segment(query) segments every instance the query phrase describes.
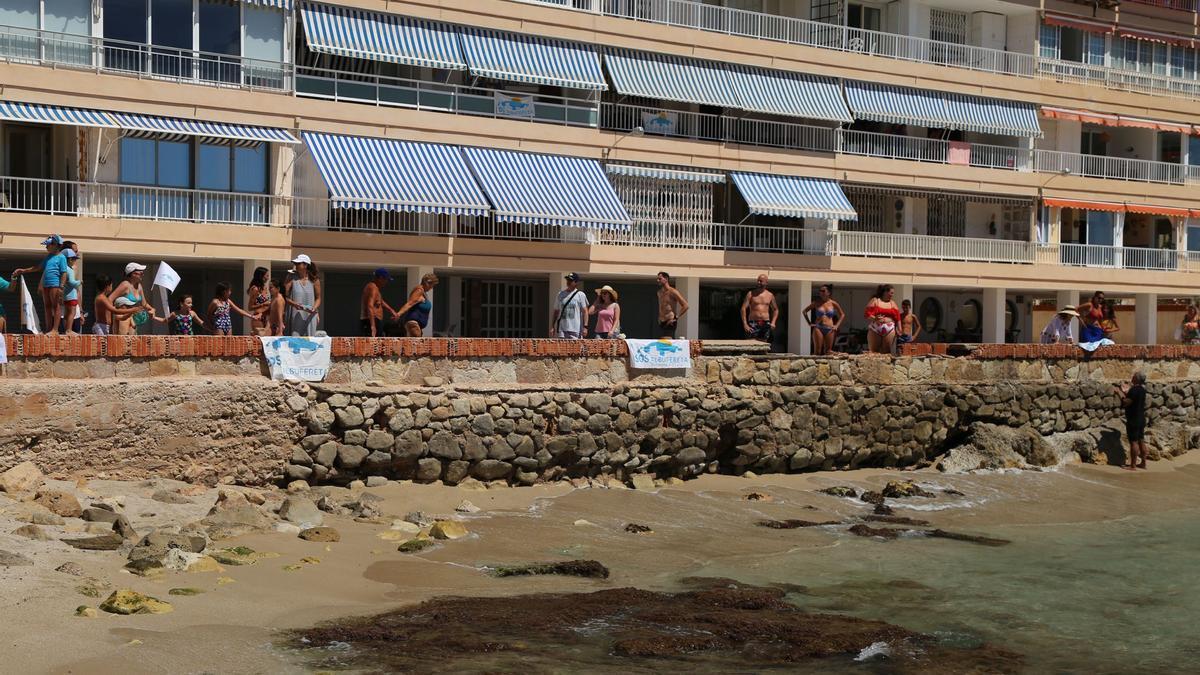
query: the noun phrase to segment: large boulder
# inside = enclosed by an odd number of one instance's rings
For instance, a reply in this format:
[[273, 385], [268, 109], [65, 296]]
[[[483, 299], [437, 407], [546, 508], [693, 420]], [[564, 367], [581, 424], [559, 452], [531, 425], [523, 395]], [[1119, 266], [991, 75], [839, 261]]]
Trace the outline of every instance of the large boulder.
[[79, 517], [83, 514], [83, 509], [78, 501], [72, 494], [57, 490], [43, 490], [36, 494], [33, 502], [64, 518]]
[[284, 520], [299, 526], [303, 529], [319, 526], [323, 521], [323, 515], [315, 502], [305, 497], [293, 495], [285, 499], [279, 511], [279, 516]]
[[100, 609], [106, 612], [123, 615], [140, 614], [161, 614], [173, 611], [171, 604], [143, 594], [127, 589], [122, 589], [113, 592], [104, 602], [100, 604]]
[[947, 473], [960, 473], [983, 469], [1000, 469], [1055, 466], [1063, 460], [1063, 455], [1053, 447], [1034, 429], [1027, 427], [1015, 428], [978, 422], [971, 425], [963, 442], [946, 453], [936, 464], [938, 469]]
[[5, 471], [0, 474], [0, 490], [9, 494], [37, 490], [44, 482], [44, 475], [33, 462], [25, 461]]

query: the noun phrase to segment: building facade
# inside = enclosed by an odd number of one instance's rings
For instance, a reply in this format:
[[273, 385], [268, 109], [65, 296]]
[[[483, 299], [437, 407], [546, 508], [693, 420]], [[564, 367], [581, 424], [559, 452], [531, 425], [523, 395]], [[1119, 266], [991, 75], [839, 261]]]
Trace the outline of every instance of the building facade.
[[[1034, 302], [1077, 303], [1097, 288], [1135, 309], [1120, 341], [1171, 342], [1159, 329], [1158, 302], [1191, 297], [1200, 272], [1200, 37], [1196, 0], [855, 2], [844, 0], [355, 0], [0, 0], [0, 274], [32, 263], [47, 232], [79, 242], [85, 259], [84, 305], [89, 306], [97, 271], [117, 277], [127, 261], [170, 263], [201, 306], [221, 280], [243, 289], [257, 266], [283, 275], [295, 253], [306, 253], [320, 265], [324, 289], [321, 325], [334, 336], [357, 332], [359, 292], [374, 268], [385, 265], [400, 277], [384, 293], [397, 306], [424, 273], [439, 274], [430, 332], [458, 336], [544, 337], [564, 273], [579, 272], [589, 290], [608, 283], [619, 290], [625, 333], [648, 337], [655, 331], [655, 273], [668, 270], [692, 307], [679, 332], [690, 338], [738, 337], [738, 305], [757, 274], [767, 271], [785, 307], [778, 347], [807, 353], [809, 332], [799, 312], [818, 284], [829, 284], [848, 315], [848, 339], [865, 327], [860, 313], [876, 284], [889, 283], [912, 302], [930, 341], [1035, 342]], [[15, 318], [12, 294], [2, 300]]]

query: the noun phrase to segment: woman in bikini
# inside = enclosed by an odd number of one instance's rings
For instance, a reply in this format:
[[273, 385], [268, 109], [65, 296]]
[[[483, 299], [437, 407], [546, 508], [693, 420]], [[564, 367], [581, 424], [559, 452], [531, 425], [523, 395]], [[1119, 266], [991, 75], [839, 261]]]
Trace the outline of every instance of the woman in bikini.
[[254, 319], [254, 315], [240, 308], [231, 298], [231, 287], [229, 283], [223, 282], [217, 284], [215, 297], [210, 303], [207, 312], [207, 322], [214, 335], [231, 336], [233, 327], [232, 323], [231, 310], [247, 318]]
[[423, 276], [420, 284], [412, 289], [408, 301], [395, 312], [400, 316], [400, 322], [408, 337], [422, 337], [424, 329], [427, 325], [432, 307], [432, 292], [439, 282], [438, 277], [431, 273]]
[[840, 306], [831, 296], [831, 289], [829, 285], [825, 284], [818, 287], [818, 298], [802, 310], [803, 317], [811, 324], [811, 333], [814, 355], [830, 355], [841, 325], [845, 318], [845, 314]]
[[1186, 309], [1184, 317], [1181, 322], [1180, 338], [1183, 344], [1192, 345], [1200, 344], [1200, 309], [1194, 304], [1190, 304]]
[[900, 311], [893, 299], [894, 295], [894, 287], [888, 283], [879, 286], [866, 307], [864, 315], [868, 322], [868, 329], [867, 333], [869, 350], [875, 353], [893, 354], [897, 336], [897, 327], [901, 319]]
[[257, 267], [254, 272], [251, 282], [247, 289], [247, 310], [255, 317], [252, 321], [252, 332], [256, 335], [265, 335], [269, 334], [267, 314], [271, 303], [271, 298], [268, 287], [269, 270], [264, 267]]
[[1096, 291], [1093, 295], [1090, 302], [1080, 305], [1077, 309], [1081, 317], [1082, 323], [1079, 340], [1080, 344], [1097, 342], [1105, 337], [1103, 323], [1105, 316], [1104, 312], [1105, 298], [1104, 292]]
[[153, 314], [153, 310], [146, 298], [142, 282], [146, 266], [135, 262], [129, 262], [125, 268], [125, 279], [110, 293], [109, 298], [117, 308], [129, 308], [136, 307], [140, 309], [127, 318], [119, 317], [112, 326], [112, 334], [118, 335], [131, 334], [136, 334], [138, 327], [146, 323]]

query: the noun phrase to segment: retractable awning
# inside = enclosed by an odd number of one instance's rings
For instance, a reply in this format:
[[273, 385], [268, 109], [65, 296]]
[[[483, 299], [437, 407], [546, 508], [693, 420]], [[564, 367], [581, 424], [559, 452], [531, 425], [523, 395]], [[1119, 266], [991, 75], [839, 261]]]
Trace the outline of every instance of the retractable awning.
[[753, 214], [804, 218], [815, 218], [845, 220], [857, 220], [857, 214], [838, 184], [833, 180], [814, 178], [733, 172], [731, 177], [734, 184], [742, 195]]
[[540, 37], [475, 28], [460, 28], [459, 34], [469, 70], [473, 75], [497, 79], [591, 90], [606, 90], [608, 86], [602, 74], [599, 52], [590, 45]]
[[738, 65], [729, 65], [727, 69], [734, 89], [743, 109], [757, 112], [849, 123], [852, 119], [843, 99], [838, 81], [833, 78]]
[[695, 59], [627, 50], [610, 50], [605, 52], [604, 62], [616, 91], [623, 95], [740, 109], [743, 104], [733, 87], [727, 71], [722, 64]]
[[708, 183], [723, 183], [727, 180], [723, 174], [717, 173], [678, 170], [651, 166], [639, 166], [619, 164], [607, 164], [605, 168], [608, 174], [668, 180], [684, 180]]
[[305, 35], [309, 49], [317, 53], [416, 66], [456, 70], [465, 70], [467, 65], [461, 53], [455, 28], [445, 24], [390, 14], [338, 6], [307, 3], [300, 8]]
[[846, 81], [845, 90], [850, 109], [856, 118], [887, 123], [911, 125], [940, 128], [950, 128], [954, 125], [945, 98], [941, 92], [864, 82]]
[[103, 112], [94, 110], [9, 101], [0, 101], [0, 119], [12, 121], [109, 128], [114, 128], [118, 125]]
[[328, 188], [335, 208], [384, 210], [459, 215], [486, 215], [490, 208], [457, 146], [305, 132], [303, 137]]
[[1055, 14], [1047, 11], [1044, 15], [1044, 21], [1045, 25], [1073, 28], [1087, 32], [1098, 33], [1113, 33], [1116, 27], [1113, 23], [1100, 20], [1091, 20], [1081, 17]]
[[1126, 210], [1131, 213], [1145, 214], [1188, 218], [1192, 211], [1188, 208], [1172, 207], [1143, 204], [1130, 204], [1126, 203]]
[[1041, 113], [1048, 118], [1071, 120], [1106, 126], [1143, 128], [1164, 131], [1176, 132], [1186, 134], [1195, 133], [1195, 129], [1191, 124], [1170, 122], [1112, 114], [1095, 113], [1088, 111], [1068, 109], [1044, 106]]
[[1043, 204], [1048, 207], [1068, 208], [1112, 212], [1126, 212], [1126, 206], [1122, 203], [1090, 201], [1058, 198], [1043, 198]]
[[1196, 42], [1194, 38], [1186, 36], [1139, 29], [1122, 28], [1118, 27], [1116, 32], [1117, 36], [1155, 42], [1189, 48], [1194, 47]]
[[187, 135], [231, 139], [241, 141], [252, 141], [273, 142], [294, 144], [301, 142], [287, 130], [275, 128], [240, 125], [175, 118], [161, 117], [127, 113], [109, 112], [108, 116], [122, 129], [145, 132]]
[[293, 3], [292, 0], [242, 0], [243, 3], [268, 7], [272, 7], [286, 11], [290, 11], [293, 7]]
[[1033, 104], [952, 93], [947, 93], [946, 98], [948, 112], [954, 123], [956, 129], [984, 133], [1036, 138], [1042, 136], [1038, 118], [1037, 107]]
[[479, 148], [464, 148], [463, 153], [493, 207], [496, 219], [503, 221], [576, 227], [595, 227], [609, 229], [625, 229], [632, 222], [598, 160]]

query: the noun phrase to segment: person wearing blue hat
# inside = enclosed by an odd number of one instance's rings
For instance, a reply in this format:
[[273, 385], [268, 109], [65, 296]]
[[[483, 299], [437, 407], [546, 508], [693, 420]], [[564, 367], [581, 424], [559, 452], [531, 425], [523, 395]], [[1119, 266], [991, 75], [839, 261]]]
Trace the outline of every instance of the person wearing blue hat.
[[366, 337], [379, 337], [383, 335], [383, 312], [385, 308], [394, 320], [398, 317], [398, 313], [383, 299], [382, 288], [392, 281], [392, 277], [386, 268], [379, 268], [374, 271], [374, 276], [364, 287], [361, 300], [360, 323], [362, 335]]
[[48, 335], [57, 335], [59, 331], [59, 318], [62, 312], [64, 296], [64, 292], [69, 264], [67, 260], [62, 254], [63, 239], [58, 234], [52, 234], [41, 243], [46, 249], [47, 255], [37, 266], [15, 270], [12, 275], [13, 280], [22, 275], [42, 271], [42, 278], [39, 284], [43, 300], [44, 317]]
[[72, 241], [64, 241], [61, 248], [62, 254], [67, 259], [66, 282], [63, 287], [64, 291], [64, 305], [62, 323], [60, 330], [69, 335], [76, 335], [82, 333], [83, 319], [82, 310], [80, 302], [80, 289], [82, 285], [82, 280], [78, 279], [75, 270], [80, 258], [78, 251], [78, 245]]

